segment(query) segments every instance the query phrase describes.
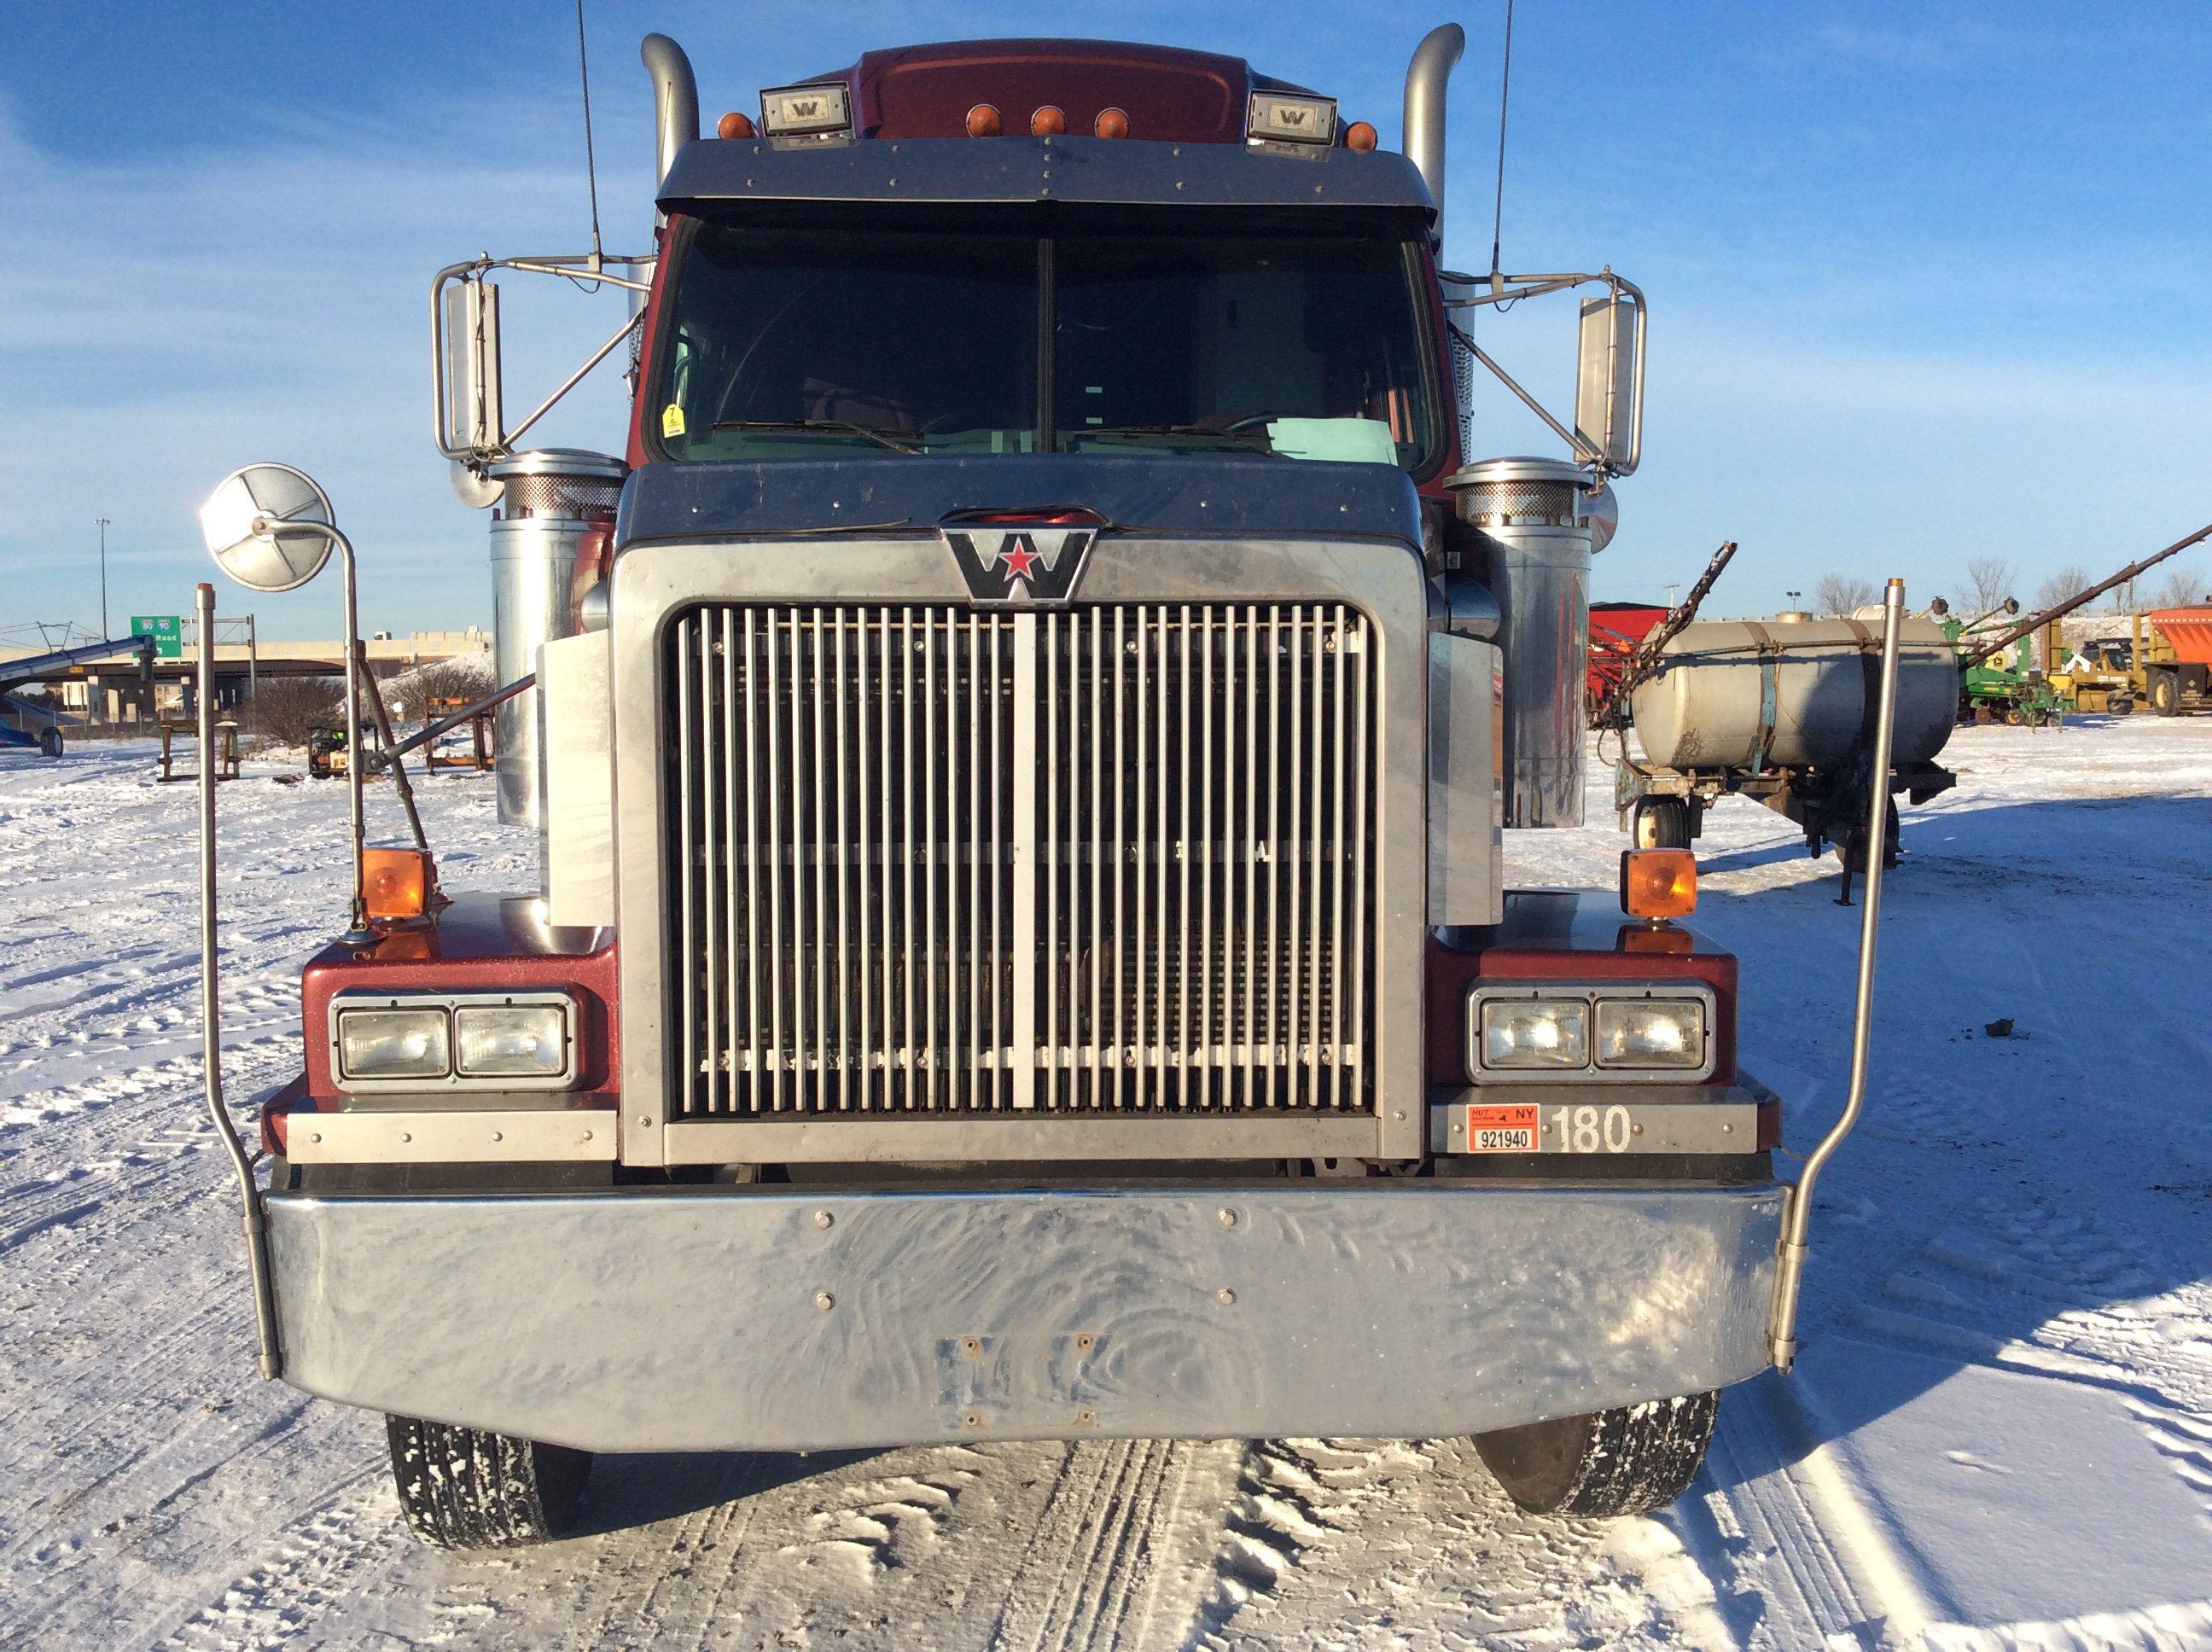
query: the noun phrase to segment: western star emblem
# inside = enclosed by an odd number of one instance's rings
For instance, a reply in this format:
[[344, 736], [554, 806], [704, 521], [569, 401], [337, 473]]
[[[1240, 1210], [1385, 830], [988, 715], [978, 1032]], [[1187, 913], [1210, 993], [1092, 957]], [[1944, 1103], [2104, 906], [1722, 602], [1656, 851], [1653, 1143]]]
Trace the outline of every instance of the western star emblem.
[[1097, 536], [1096, 526], [975, 525], [940, 527], [940, 536], [961, 570], [973, 600], [979, 604], [1063, 603], [1070, 598]]

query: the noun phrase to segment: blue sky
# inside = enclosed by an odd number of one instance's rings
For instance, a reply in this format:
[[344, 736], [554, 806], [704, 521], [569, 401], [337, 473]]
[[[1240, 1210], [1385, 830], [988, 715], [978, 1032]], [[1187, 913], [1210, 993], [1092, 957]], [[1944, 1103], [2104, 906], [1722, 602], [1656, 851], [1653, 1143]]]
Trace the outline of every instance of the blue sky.
[[[1960, 590], [1968, 558], [1997, 554], [2021, 565], [2021, 595], [2062, 562], [2105, 571], [2212, 518], [2212, 329], [2197, 292], [2212, 254], [2212, 34], [2201, 6], [1630, 4], [1522, 0], [1504, 226], [1509, 268], [1617, 267], [1643, 284], [1653, 305], [1645, 465], [1620, 486], [1623, 531], [1595, 570], [1599, 597], [1649, 596], [1692, 575], [1723, 538], [1744, 546], [1715, 608], [1765, 612], [1826, 572], [1905, 575], [1914, 598]], [[428, 437], [424, 295], [434, 268], [476, 252], [571, 251], [587, 240], [571, 14], [562, 0], [453, 0], [445, 4], [15, 3], [0, 76], [0, 623], [97, 616], [96, 516], [109, 516], [110, 612], [180, 610], [204, 568], [191, 513], [214, 481], [246, 459], [284, 458], [322, 478], [362, 553], [365, 625], [400, 629], [489, 620], [485, 518], [454, 500]], [[642, 249], [649, 221], [650, 104], [635, 42], [653, 27], [682, 39], [698, 69], [706, 117], [879, 46], [1060, 27], [1220, 50], [1329, 92], [1395, 143], [1405, 58], [1426, 27], [1455, 17], [1471, 41], [1453, 88], [1448, 258], [1486, 266], [1503, 4], [1121, 3], [1104, 14], [1009, 5], [587, 2], [604, 221], [611, 246]], [[616, 302], [515, 283], [505, 313], [510, 404], [550, 383], [620, 318]], [[1565, 393], [1571, 320], [1528, 306], [1487, 335], [1545, 392]], [[547, 441], [619, 449], [621, 387], [609, 374], [547, 422]], [[258, 604], [266, 635], [331, 634], [336, 581]], [[1484, 401], [1480, 452], [1546, 451], [1543, 433], [1501, 398]]]

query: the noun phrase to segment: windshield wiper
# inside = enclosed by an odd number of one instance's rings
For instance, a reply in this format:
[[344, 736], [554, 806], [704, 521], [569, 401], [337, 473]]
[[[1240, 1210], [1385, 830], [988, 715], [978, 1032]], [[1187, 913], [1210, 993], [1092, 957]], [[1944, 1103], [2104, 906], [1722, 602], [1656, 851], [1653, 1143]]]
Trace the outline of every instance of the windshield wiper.
[[900, 440], [885, 431], [854, 422], [836, 419], [789, 418], [786, 419], [738, 419], [714, 421], [711, 430], [780, 430], [823, 431], [858, 435], [893, 451], [908, 454], [919, 454], [924, 450]]

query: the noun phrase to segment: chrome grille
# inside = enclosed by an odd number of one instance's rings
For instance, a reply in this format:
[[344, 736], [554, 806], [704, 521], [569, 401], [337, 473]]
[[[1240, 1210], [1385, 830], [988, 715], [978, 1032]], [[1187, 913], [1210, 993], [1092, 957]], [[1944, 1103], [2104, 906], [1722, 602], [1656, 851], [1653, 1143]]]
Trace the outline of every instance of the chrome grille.
[[1007, 613], [946, 605], [708, 605], [684, 610], [667, 632], [672, 1049], [679, 1054], [675, 1117], [771, 1114], [1364, 1111], [1373, 1108], [1373, 629], [1356, 610], [1335, 603], [1093, 606]]

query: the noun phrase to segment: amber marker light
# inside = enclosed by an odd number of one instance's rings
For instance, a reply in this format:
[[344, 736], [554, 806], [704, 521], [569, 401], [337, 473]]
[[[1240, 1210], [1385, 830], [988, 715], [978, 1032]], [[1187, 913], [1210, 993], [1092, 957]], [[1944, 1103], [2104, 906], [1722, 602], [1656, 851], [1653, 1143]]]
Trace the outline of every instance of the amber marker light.
[[372, 919], [397, 920], [416, 918], [427, 912], [433, 880], [430, 855], [416, 848], [369, 848], [363, 851], [363, 884], [368, 915]]
[[755, 127], [750, 117], [744, 112], [734, 111], [723, 114], [719, 122], [717, 129], [720, 137], [726, 140], [750, 139], [755, 136]]
[[1031, 116], [1030, 127], [1034, 136], [1053, 136], [1063, 134], [1066, 130], [1066, 118], [1063, 111], [1055, 106], [1045, 105], [1037, 108]]
[[1620, 860], [1620, 896], [1622, 909], [1632, 917], [1661, 919], [1688, 915], [1696, 909], [1697, 876], [1693, 853], [1685, 849], [1625, 850]]
[[1001, 117], [998, 108], [988, 103], [979, 103], [969, 109], [965, 118], [965, 130], [971, 137], [993, 137], [1000, 135], [1002, 129]]
[[1346, 146], [1352, 150], [1364, 152], [1374, 150], [1377, 147], [1378, 138], [1377, 130], [1370, 124], [1364, 121], [1353, 122], [1346, 131]]
[[1094, 122], [1094, 135], [1103, 139], [1119, 139], [1127, 137], [1129, 131], [1129, 120], [1126, 112], [1117, 107], [1108, 107], [1098, 113]]

